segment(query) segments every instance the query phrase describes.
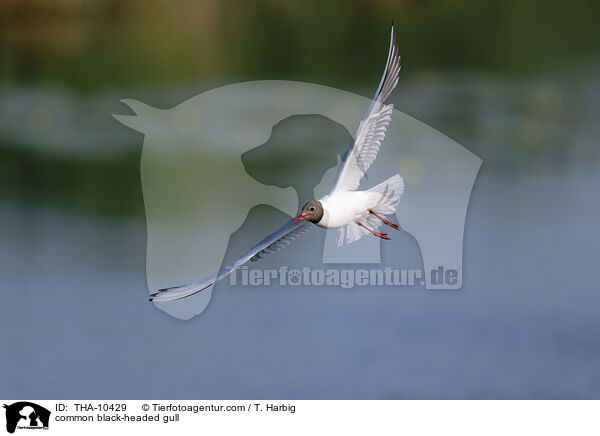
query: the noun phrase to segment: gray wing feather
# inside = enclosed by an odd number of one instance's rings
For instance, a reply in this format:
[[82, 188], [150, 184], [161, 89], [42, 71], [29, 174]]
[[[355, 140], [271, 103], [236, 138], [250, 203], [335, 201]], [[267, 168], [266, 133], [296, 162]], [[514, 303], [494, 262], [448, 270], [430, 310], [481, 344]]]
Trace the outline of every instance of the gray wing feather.
[[240, 258], [231, 264], [223, 268], [218, 272], [201, 280], [190, 284], [163, 289], [151, 294], [150, 301], [170, 301], [185, 298], [195, 294], [209, 287], [227, 276], [236, 269], [249, 261], [255, 261], [261, 258], [265, 255], [278, 251], [287, 246], [292, 241], [310, 229], [314, 227], [313, 223], [303, 220], [295, 223], [292, 218], [277, 230], [266, 237], [252, 248]]
[[397, 85], [400, 68], [400, 58], [393, 27], [392, 26], [390, 46], [385, 69], [376, 92], [365, 116], [360, 123], [353, 142], [346, 151], [340, 163], [335, 182], [331, 192], [354, 190], [358, 188], [360, 181], [376, 158], [378, 151], [385, 136], [386, 130], [391, 120], [393, 105], [387, 105], [383, 104]]

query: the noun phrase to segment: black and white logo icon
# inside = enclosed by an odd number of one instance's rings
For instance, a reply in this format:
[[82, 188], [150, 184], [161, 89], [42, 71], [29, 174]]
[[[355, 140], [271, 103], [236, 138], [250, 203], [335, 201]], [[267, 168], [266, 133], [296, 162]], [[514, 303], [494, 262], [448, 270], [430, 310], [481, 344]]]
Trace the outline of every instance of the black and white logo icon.
[[48, 429], [50, 416], [51, 412], [43, 407], [31, 402], [22, 401], [7, 405], [2, 405], [6, 410], [6, 430], [10, 433], [14, 433], [16, 429]]

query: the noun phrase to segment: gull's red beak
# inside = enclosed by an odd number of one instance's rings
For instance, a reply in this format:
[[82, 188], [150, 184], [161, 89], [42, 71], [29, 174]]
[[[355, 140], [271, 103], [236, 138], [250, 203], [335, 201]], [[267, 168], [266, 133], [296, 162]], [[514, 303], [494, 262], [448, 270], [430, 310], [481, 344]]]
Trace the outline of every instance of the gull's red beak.
[[297, 222], [302, 219], [305, 219], [307, 215], [303, 215], [301, 214], [296, 217], [295, 216], [294, 222]]

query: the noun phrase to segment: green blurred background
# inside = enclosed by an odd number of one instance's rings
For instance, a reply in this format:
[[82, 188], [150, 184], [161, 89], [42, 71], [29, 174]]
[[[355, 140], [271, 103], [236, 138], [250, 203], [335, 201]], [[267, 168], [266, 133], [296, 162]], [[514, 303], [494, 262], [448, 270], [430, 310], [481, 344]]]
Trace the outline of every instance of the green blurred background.
[[[116, 101], [123, 97], [136, 97], [154, 106], [171, 107], [203, 90], [232, 82], [259, 79], [282, 79], [314, 82], [370, 96], [379, 78], [389, 27], [394, 20], [404, 65], [399, 88], [392, 99], [396, 107], [439, 129], [483, 158], [486, 163], [514, 167], [542, 159], [564, 160], [574, 147], [567, 136], [589, 115], [585, 106], [586, 81], [597, 76], [600, 36], [597, 24], [600, 17], [600, 4], [592, 1], [410, 1], [309, 1], [281, 2], [277, 1], [45, 0], [2, 0], [0, 7], [0, 90], [2, 98], [0, 141], [0, 195], [4, 198], [34, 192], [39, 200], [54, 202], [67, 198], [67, 204], [99, 214], [141, 214], [138, 178], [133, 170], [139, 161], [139, 138], [129, 134], [107, 118], [110, 111], [125, 113]], [[67, 137], [70, 129], [81, 136], [65, 145], [57, 128]], [[123, 199], [102, 195], [118, 187]], [[111, 178], [102, 177], [110, 169]]]
[[360, 86], [365, 81], [372, 83], [380, 75], [371, 65], [381, 63], [381, 39], [393, 19], [396, 24], [399, 44], [407, 72], [411, 74], [452, 70], [470, 70], [511, 77], [579, 69], [597, 57], [600, 40], [597, 24], [600, 8], [597, 2], [583, 0], [534, 2], [510, 0], [485, 2], [448, 0], [416, 1], [341, 1], [321, 2], [149, 0], [3, 0], [0, 10], [2, 29], [2, 81], [60, 86], [80, 93], [142, 85], [163, 86], [183, 82], [221, 82], [285, 76], [289, 79], [325, 82], [329, 85]]

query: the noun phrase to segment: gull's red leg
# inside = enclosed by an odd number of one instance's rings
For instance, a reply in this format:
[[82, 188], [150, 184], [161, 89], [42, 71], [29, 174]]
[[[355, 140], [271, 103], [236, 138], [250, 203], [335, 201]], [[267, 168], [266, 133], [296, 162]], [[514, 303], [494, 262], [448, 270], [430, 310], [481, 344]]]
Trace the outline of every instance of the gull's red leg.
[[383, 239], [390, 240], [390, 239], [387, 234], [388, 233], [380, 232], [376, 232], [370, 229], [360, 222], [359, 221], [355, 221], [354, 223], [364, 228], [374, 235], [379, 237]]
[[388, 220], [383, 218], [371, 209], [368, 209], [369, 213], [373, 214], [375, 216], [380, 219], [383, 223], [397, 230], [399, 229], [399, 226], [396, 224]]

